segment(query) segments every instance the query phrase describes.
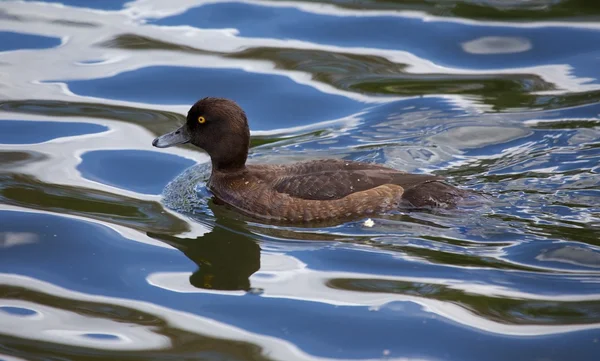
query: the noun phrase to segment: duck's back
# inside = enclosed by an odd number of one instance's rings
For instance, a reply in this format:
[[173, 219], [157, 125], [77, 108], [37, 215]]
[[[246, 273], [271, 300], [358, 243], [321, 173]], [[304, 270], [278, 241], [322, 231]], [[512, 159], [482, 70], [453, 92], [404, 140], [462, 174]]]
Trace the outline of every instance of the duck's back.
[[386, 184], [400, 185], [405, 191], [421, 184], [443, 179], [442, 178], [430, 175], [410, 174], [374, 164], [330, 159], [298, 163], [284, 167], [277, 178], [273, 180], [273, 188], [278, 192], [288, 194], [293, 197], [310, 200], [333, 200], [342, 198], [354, 193], [365, 191]]

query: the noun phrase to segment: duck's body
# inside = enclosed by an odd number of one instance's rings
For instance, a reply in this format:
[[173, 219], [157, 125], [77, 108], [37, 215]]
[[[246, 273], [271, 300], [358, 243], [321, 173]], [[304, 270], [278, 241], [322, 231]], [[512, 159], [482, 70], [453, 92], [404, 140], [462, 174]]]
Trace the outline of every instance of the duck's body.
[[253, 216], [272, 220], [287, 221], [315, 221], [349, 217], [384, 212], [400, 208], [402, 204], [417, 207], [432, 207], [453, 205], [458, 198], [459, 194], [456, 189], [440, 182], [442, 178], [430, 175], [408, 174], [378, 165], [332, 159], [296, 163], [288, 165], [248, 165], [238, 171], [230, 172], [213, 171], [207, 186], [218, 200]]
[[328, 220], [384, 212], [397, 209], [403, 205], [416, 207], [452, 207], [465, 192], [441, 182], [443, 178], [431, 175], [410, 174], [374, 164], [332, 159], [303, 162], [286, 165], [246, 165], [249, 140], [249, 132], [246, 117], [242, 110], [230, 100], [215, 98], [205, 98], [195, 104], [189, 111], [187, 124], [176, 131], [155, 139], [153, 145], [161, 147], [190, 142], [206, 150], [211, 157], [213, 167], [208, 186], [217, 200], [252, 216], [270, 220], [302, 222]]

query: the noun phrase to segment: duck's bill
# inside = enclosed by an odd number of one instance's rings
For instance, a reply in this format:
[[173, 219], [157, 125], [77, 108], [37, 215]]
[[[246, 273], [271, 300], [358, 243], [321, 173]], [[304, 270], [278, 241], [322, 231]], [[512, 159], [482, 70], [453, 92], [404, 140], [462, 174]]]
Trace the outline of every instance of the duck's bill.
[[190, 142], [192, 136], [190, 135], [186, 125], [183, 126], [176, 130], [172, 132], [163, 135], [153, 140], [152, 145], [159, 148], [165, 148], [173, 146]]

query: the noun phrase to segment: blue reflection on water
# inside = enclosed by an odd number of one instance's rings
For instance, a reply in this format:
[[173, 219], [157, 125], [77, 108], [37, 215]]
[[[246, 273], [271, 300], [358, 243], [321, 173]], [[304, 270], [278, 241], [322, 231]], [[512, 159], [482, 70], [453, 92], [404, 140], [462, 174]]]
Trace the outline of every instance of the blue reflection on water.
[[25, 308], [20, 307], [8, 306], [0, 306], [0, 312], [4, 312], [11, 315], [18, 316], [32, 316], [36, 314], [37, 314], [37, 312], [33, 310]]
[[6, 51], [28, 49], [40, 49], [56, 47], [61, 44], [61, 39], [55, 37], [51, 37], [4, 31], [0, 31], [0, 51]]
[[105, 10], [118, 10], [123, 8], [125, 4], [132, 0], [96, 0], [92, 1], [88, 0], [24, 0], [27, 1], [40, 1], [48, 3], [53, 3], [62, 4], [68, 6], [89, 8]]
[[196, 163], [192, 160], [169, 154], [150, 151], [132, 150], [104, 150], [84, 153], [81, 157], [82, 161], [77, 168], [85, 178], [132, 191], [149, 194], [160, 194], [168, 182], [185, 169]]
[[108, 334], [94, 333], [86, 333], [82, 335], [82, 336], [93, 339], [104, 340], [119, 340], [119, 337], [115, 335]]
[[126, 297], [132, 294], [133, 290], [144, 286], [146, 274], [158, 264], [165, 269], [175, 271], [190, 269], [185, 257], [173, 251], [128, 240], [110, 228], [92, 223], [53, 215], [7, 211], [0, 211], [0, 232], [26, 232], [36, 234], [39, 238], [36, 243], [20, 245], [3, 250], [3, 257], [0, 263], [0, 272], [22, 274], [78, 291]]
[[0, 120], [0, 143], [7, 144], [31, 144], [44, 142], [63, 137], [91, 134], [107, 131], [108, 127], [96, 124], [71, 122], [33, 121]]

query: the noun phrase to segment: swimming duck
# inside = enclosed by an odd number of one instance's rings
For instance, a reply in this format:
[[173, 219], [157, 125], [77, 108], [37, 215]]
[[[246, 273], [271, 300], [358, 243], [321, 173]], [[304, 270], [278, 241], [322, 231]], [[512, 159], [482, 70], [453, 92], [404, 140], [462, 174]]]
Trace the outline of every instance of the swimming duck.
[[189, 110], [186, 123], [178, 129], [154, 139], [153, 146], [163, 148], [181, 144], [190, 143], [206, 151], [211, 158], [212, 170], [207, 186], [217, 202], [226, 204], [242, 212], [258, 218], [277, 221], [309, 222], [361, 216], [393, 210], [403, 206], [422, 207], [453, 207], [462, 196], [464, 191], [444, 183], [442, 178], [434, 175], [411, 174], [374, 164], [336, 159], [316, 160], [283, 165], [272, 165], [246, 164], [250, 140], [250, 133], [246, 114], [233, 100], [209, 97], [198, 101]]

